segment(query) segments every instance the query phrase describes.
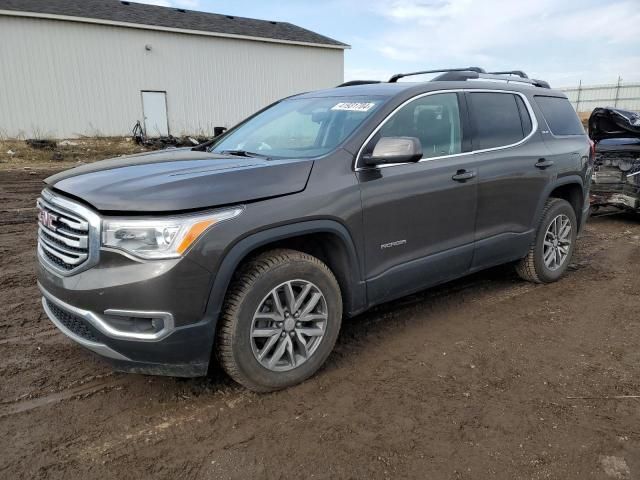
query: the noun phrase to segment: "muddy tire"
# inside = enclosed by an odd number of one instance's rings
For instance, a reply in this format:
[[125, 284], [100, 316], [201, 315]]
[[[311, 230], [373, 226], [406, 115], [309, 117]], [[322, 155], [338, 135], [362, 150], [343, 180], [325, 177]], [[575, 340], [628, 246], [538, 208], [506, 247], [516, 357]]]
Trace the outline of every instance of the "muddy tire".
[[534, 240], [530, 247], [528, 254], [516, 264], [516, 271], [522, 279], [536, 283], [549, 283], [557, 281], [564, 275], [571, 261], [575, 246], [578, 226], [574, 209], [565, 199], [551, 198], [546, 202], [543, 212]]
[[342, 316], [342, 301], [339, 286], [331, 270], [317, 258], [298, 251], [281, 249], [265, 252], [241, 266], [235, 275], [226, 297], [216, 336], [216, 354], [222, 367], [232, 379], [251, 390], [259, 392], [275, 391], [300, 383], [314, 374], [323, 364], [333, 349], [340, 329]]

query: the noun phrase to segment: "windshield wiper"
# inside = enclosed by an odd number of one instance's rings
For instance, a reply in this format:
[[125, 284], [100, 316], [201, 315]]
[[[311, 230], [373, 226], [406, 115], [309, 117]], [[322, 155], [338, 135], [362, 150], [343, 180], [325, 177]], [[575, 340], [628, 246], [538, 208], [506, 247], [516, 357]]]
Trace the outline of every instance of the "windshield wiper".
[[247, 151], [245, 150], [224, 150], [220, 152], [220, 153], [224, 155], [231, 155], [245, 157], [255, 157], [268, 159], [269, 157], [265, 155], [259, 153]]

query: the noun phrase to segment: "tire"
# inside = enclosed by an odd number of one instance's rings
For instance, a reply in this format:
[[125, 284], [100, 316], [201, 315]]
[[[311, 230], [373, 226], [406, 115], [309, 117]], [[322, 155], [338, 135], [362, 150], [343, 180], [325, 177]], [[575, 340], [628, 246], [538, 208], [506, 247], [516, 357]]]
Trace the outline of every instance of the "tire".
[[[516, 264], [516, 270], [520, 277], [525, 280], [536, 283], [550, 283], [559, 280], [565, 273], [571, 261], [575, 247], [578, 226], [574, 209], [566, 200], [551, 197], [546, 203], [536, 233], [534, 241], [531, 245], [528, 254]], [[563, 221], [568, 220], [571, 228], [570, 234], [566, 235], [569, 245], [558, 245], [560, 251], [563, 252], [563, 246], [567, 247], [566, 254], [560, 263], [553, 254], [550, 267], [545, 261], [545, 247], [548, 254], [551, 246], [545, 246], [545, 237], [553, 246], [552, 236], [546, 234], [553, 228], [551, 224], [559, 218]]]
[[[226, 297], [216, 337], [216, 352], [219, 362], [225, 371], [232, 379], [249, 389], [258, 392], [269, 392], [289, 387], [302, 382], [314, 374], [324, 363], [333, 349], [340, 330], [342, 315], [342, 300], [339, 285], [330, 269], [317, 258], [298, 251], [282, 249], [266, 252], [242, 265], [234, 277]], [[312, 311], [305, 313], [305, 309], [313, 304]], [[296, 312], [305, 316], [294, 317]], [[283, 356], [275, 361], [279, 352]]]

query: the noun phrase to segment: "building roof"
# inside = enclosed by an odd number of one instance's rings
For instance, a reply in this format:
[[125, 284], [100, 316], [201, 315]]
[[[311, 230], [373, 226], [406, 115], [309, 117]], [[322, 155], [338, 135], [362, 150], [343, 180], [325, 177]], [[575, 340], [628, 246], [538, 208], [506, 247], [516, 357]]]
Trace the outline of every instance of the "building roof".
[[39, 17], [122, 25], [124, 26], [188, 32], [272, 42], [301, 44], [335, 48], [350, 48], [346, 44], [287, 22], [278, 22], [159, 6], [116, 0], [0, 0], [0, 14]]

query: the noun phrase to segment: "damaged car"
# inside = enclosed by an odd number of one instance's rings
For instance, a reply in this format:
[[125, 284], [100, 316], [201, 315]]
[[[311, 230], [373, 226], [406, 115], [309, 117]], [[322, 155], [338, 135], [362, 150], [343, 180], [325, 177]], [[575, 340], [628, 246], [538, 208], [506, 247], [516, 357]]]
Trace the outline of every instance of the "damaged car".
[[640, 212], [640, 113], [613, 108], [596, 108], [592, 113], [589, 119], [589, 136], [595, 144], [595, 165], [592, 178], [591, 197], [591, 205], [596, 211], [599, 207], [610, 206]]

